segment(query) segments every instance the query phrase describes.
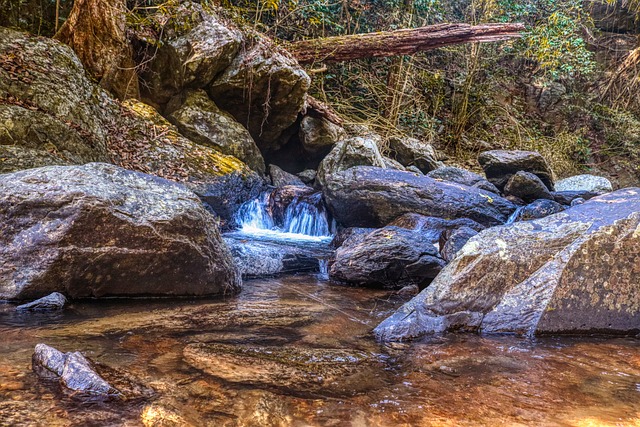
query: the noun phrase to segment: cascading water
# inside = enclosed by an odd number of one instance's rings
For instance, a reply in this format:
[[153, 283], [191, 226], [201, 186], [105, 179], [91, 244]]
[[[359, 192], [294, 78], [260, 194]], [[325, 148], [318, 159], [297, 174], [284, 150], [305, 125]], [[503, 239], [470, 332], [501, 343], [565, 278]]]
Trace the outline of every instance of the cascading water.
[[516, 209], [510, 216], [507, 220], [505, 224], [506, 225], [512, 224], [518, 221], [520, 218], [521, 211], [523, 210], [524, 206], [520, 206], [516, 208]]

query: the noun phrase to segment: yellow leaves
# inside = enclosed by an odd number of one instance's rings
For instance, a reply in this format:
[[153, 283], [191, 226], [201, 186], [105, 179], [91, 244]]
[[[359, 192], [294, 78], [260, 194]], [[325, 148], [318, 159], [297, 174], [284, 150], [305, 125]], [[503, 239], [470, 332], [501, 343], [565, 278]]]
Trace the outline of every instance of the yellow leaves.
[[265, 0], [261, 1], [263, 9], [277, 11], [279, 6], [279, 1], [281, 0]]
[[494, 201], [494, 199], [488, 195], [486, 194], [480, 194], [480, 196], [486, 198], [488, 202], [489, 203], [493, 203]]

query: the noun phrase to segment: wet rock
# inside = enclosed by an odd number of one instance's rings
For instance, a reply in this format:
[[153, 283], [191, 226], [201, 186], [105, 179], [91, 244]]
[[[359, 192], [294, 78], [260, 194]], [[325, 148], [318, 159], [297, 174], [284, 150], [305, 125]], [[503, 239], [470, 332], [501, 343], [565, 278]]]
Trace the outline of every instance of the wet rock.
[[269, 166], [269, 173], [271, 177], [272, 183], [275, 187], [293, 186], [297, 186], [306, 187], [305, 183], [297, 176], [287, 172], [283, 170], [277, 166], [273, 164]]
[[142, 87], [144, 96], [157, 104], [164, 104], [185, 88], [203, 88], [211, 82], [213, 78], [229, 66], [237, 54], [243, 39], [242, 33], [207, 10], [206, 13], [198, 3], [184, 2], [168, 17], [161, 12], [149, 18], [161, 29], [162, 38], [153, 48], [154, 54], [141, 76], [145, 83]]
[[65, 296], [58, 292], [53, 292], [53, 293], [32, 302], [20, 305], [16, 307], [16, 310], [22, 311], [41, 310], [60, 310], [64, 308], [68, 302]]
[[209, 85], [208, 92], [211, 97], [221, 108], [230, 113], [241, 123], [245, 125], [263, 153], [277, 149], [285, 142], [283, 135], [296, 121], [303, 107], [307, 91], [310, 85], [310, 78], [288, 52], [281, 49], [265, 38], [256, 34], [257, 42], [239, 53], [229, 67]]
[[423, 215], [449, 219], [468, 218], [485, 226], [503, 224], [516, 208], [512, 203], [494, 194], [458, 184], [438, 181], [426, 176], [417, 176], [413, 173], [373, 167], [357, 166], [342, 172], [332, 174], [326, 183], [324, 193], [327, 204], [335, 219], [343, 226], [376, 227], [384, 226], [399, 216], [406, 213], [418, 213]]
[[[317, 193], [317, 191], [308, 186], [290, 185], [287, 185], [277, 188], [270, 193], [268, 199], [268, 209], [273, 219], [276, 226], [283, 227], [285, 222], [285, 218], [287, 209], [294, 201], [307, 198]], [[317, 207], [323, 211], [325, 210], [324, 205], [320, 205], [321, 200], [317, 200]]]
[[338, 142], [328, 155], [324, 159], [321, 163], [317, 171], [317, 180], [321, 186], [325, 186], [326, 182], [330, 175], [344, 171], [355, 166], [375, 166], [384, 168], [387, 167], [384, 158], [380, 152], [376, 140], [371, 138], [355, 137]]
[[63, 353], [45, 344], [37, 344], [32, 359], [33, 370], [39, 375], [45, 378], [52, 379], [58, 379], [63, 386], [73, 391], [104, 397], [118, 397], [121, 393], [113, 387], [96, 372], [91, 362], [78, 352]]
[[310, 116], [305, 116], [301, 122], [300, 126], [299, 135], [300, 140], [305, 151], [312, 156], [321, 155], [325, 155], [330, 151], [334, 144], [346, 137], [346, 133], [343, 128], [323, 118], [317, 118]]
[[640, 188], [631, 188], [604, 195], [547, 218], [487, 229], [471, 239], [427, 289], [378, 326], [375, 331], [380, 339], [399, 340], [447, 330], [454, 326], [489, 333], [507, 332], [529, 334], [606, 332], [611, 333], [637, 331], [640, 327], [640, 294], [637, 290], [640, 238]]
[[405, 168], [407, 172], [412, 172], [418, 175], [423, 175], [423, 173], [421, 170], [414, 166], [409, 166]]
[[563, 205], [570, 205], [574, 200], [579, 198], [584, 200], [588, 200], [602, 194], [585, 191], [557, 191], [551, 193], [555, 201]]
[[449, 181], [483, 190], [492, 192], [496, 194], [500, 194], [500, 191], [486, 179], [480, 175], [458, 167], [444, 166], [446, 167], [440, 167], [426, 174], [431, 178], [445, 181]]
[[376, 230], [375, 228], [365, 228], [352, 227], [348, 228], [344, 228], [338, 231], [331, 242], [331, 247], [336, 249], [345, 244], [352, 246], [359, 243], [363, 241], [367, 235]]
[[562, 192], [569, 191], [579, 191], [595, 193], [605, 193], [613, 191], [613, 187], [610, 181], [606, 178], [599, 176], [584, 174], [566, 178], [557, 182], [556, 185], [556, 191]]
[[553, 197], [543, 182], [534, 174], [522, 171], [518, 171], [508, 181], [504, 188], [504, 194], [515, 196], [526, 202], [531, 202], [538, 199], [548, 199], [553, 200]]
[[312, 185], [316, 179], [317, 172], [312, 169], [308, 169], [296, 174], [304, 184], [308, 185]]
[[478, 234], [478, 231], [468, 227], [464, 226], [447, 233], [442, 234], [450, 234], [445, 239], [441, 239], [440, 256], [447, 262], [452, 261], [465, 244], [473, 237]]
[[565, 207], [552, 200], [541, 199], [533, 202], [519, 210], [515, 219], [517, 221], [526, 221], [543, 218], [563, 211]]
[[478, 161], [485, 172], [487, 179], [499, 189], [502, 190], [513, 175], [519, 171], [529, 172], [537, 175], [547, 188], [551, 191], [555, 190], [554, 186], [553, 173], [546, 161], [538, 152], [522, 151], [493, 150], [484, 152], [479, 155]]
[[397, 161], [404, 166], [416, 166], [422, 173], [427, 173], [436, 169], [443, 164], [438, 161], [436, 152], [432, 145], [413, 138], [402, 138], [392, 137], [387, 142], [388, 157]]
[[419, 294], [420, 290], [420, 288], [416, 285], [407, 285], [395, 292], [394, 295], [396, 295], [402, 297], [413, 297]]
[[390, 226], [395, 226], [405, 228], [422, 232], [423, 238], [428, 240], [433, 243], [437, 243], [441, 238], [442, 233], [454, 231], [462, 227], [466, 227], [479, 232], [487, 227], [467, 218], [461, 218], [450, 220], [441, 218], [431, 217], [413, 213], [409, 213], [401, 216], [388, 224]]
[[184, 350], [184, 358], [192, 366], [216, 377], [235, 383], [253, 384], [268, 387], [282, 388], [295, 393], [328, 393], [334, 395], [352, 395], [380, 385], [374, 373], [382, 367], [373, 354], [363, 351], [323, 348], [304, 348], [288, 346], [275, 346], [211, 344], [188, 344]]
[[264, 173], [265, 169], [264, 161], [258, 148], [248, 131], [229, 114], [220, 110], [214, 102], [210, 100], [207, 94], [202, 90], [188, 92], [180, 108], [170, 114], [168, 118], [179, 130], [182, 135], [196, 143], [214, 148], [224, 154], [233, 156], [244, 162], [252, 169], [260, 173]]
[[335, 280], [357, 285], [391, 288], [399, 288], [409, 284], [423, 285], [435, 277], [446, 263], [439, 257], [438, 251], [431, 242], [423, 237], [422, 232], [389, 226], [372, 232], [361, 240], [349, 239], [339, 247], [335, 254], [335, 260], [330, 269], [330, 277]]
[[0, 299], [17, 299], [37, 298], [57, 290], [73, 297], [99, 297], [121, 295], [210, 295], [236, 292], [239, 288], [240, 282], [231, 257], [219, 234], [214, 219], [204, 208], [195, 195], [178, 184], [152, 176], [125, 170], [113, 165], [95, 163], [82, 166], [54, 166], [0, 175], [0, 257], [4, 260], [0, 267]]

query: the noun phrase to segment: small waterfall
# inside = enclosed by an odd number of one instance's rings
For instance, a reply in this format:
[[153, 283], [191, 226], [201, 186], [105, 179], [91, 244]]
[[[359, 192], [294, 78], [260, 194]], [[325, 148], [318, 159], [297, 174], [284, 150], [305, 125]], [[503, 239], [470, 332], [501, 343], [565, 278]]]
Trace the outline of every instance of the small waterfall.
[[240, 225], [241, 230], [245, 231], [266, 230], [271, 230], [275, 228], [275, 225], [273, 219], [267, 209], [269, 193], [263, 193], [259, 198], [245, 203], [241, 206], [236, 216], [237, 221]]
[[316, 193], [306, 198], [296, 199], [290, 203], [285, 212], [284, 232], [289, 233], [300, 234], [312, 236], [330, 236], [330, 232], [326, 214], [321, 202], [321, 193]]
[[328, 266], [329, 262], [327, 259], [319, 259], [319, 273], [318, 275], [319, 279], [324, 280], [329, 280], [329, 270]]
[[521, 212], [525, 206], [520, 206], [516, 208], [516, 209], [507, 220], [505, 224], [505, 225], [512, 224], [519, 220], [519, 219]]

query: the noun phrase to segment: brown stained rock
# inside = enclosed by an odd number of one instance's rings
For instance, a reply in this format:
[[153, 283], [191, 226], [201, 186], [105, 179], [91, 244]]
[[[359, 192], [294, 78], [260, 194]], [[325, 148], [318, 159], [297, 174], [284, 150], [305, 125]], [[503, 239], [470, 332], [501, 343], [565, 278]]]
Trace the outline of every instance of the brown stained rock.
[[640, 188], [629, 188], [595, 198], [583, 204], [546, 218], [487, 229], [471, 239], [428, 288], [377, 327], [376, 333], [381, 339], [399, 340], [443, 331], [457, 327], [491, 333], [507, 332], [525, 334], [606, 332], [619, 333], [640, 330], [640, 289], [637, 281], [640, 263]]
[[219, 233], [214, 219], [205, 209], [195, 195], [180, 185], [155, 177], [122, 169], [112, 165], [95, 163], [82, 166], [48, 167], [0, 175], [0, 299], [23, 299], [39, 297], [58, 290], [71, 297], [99, 297], [121, 295], [208, 295], [233, 293], [239, 289], [240, 282], [230, 254]]
[[542, 155], [536, 152], [531, 151], [505, 150], [493, 150], [481, 153], [478, 158], [478, 161], [485, 172], [487, 179], [499, 189], [502, 190], [513, 175], [520, 171], [530, 172], [538, 176], [538, 177], [550, 191], [554, 191], [554, 182], [553, 173], [550, 167]]

